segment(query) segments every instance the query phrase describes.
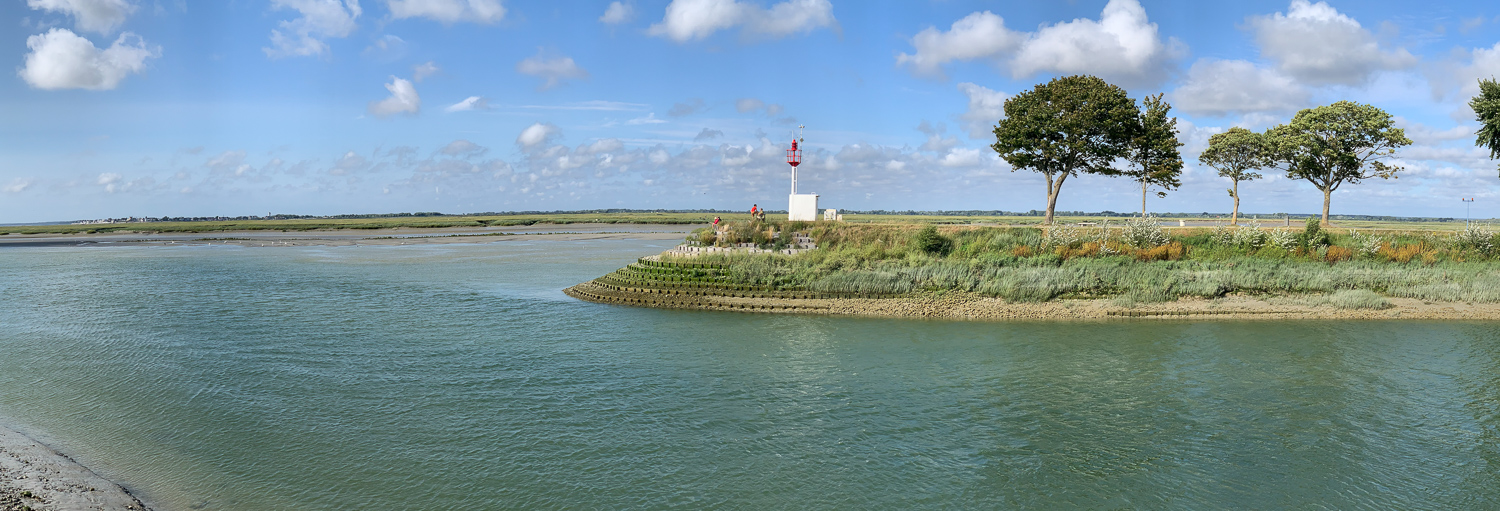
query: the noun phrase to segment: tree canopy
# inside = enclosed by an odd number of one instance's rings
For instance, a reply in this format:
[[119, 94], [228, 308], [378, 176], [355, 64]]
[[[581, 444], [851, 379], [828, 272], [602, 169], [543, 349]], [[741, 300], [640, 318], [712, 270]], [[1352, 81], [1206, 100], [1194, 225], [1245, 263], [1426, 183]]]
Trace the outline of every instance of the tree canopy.
[[1209, 138], [1209, 145], [1199, 156], [1200, 162], [1217, 170], [1220, 176], [1231, 179], [1233, 187], [1228, 190], [1230, 195], [1234, 200], [1234, 206], [1231, 218], [1231, 224], [1236, 224], [1239, 205], [1238, 183], [1258, 179], [1263, 176], [1253, 170], [1269, 167], [1273, 164], [1265, 136], [1240, 127], [1232, 127], [1226, 132], [1213, 135]]
[[[1135, 124], [1127, 157], [1132, 167], [1124, 173], [1142, 184], [1142, 215], [1147, 214], [1145, 205], [1147, 190], [1153, 185], [1168, 190], [1173, 190], [1181, 185], [1179, 179], [1184, 165], [1178, 148], [1183, 145], [1177, 138], [1177, 118], [1167, 116], [1172, 107], [1163, 100], [1163, 94], [1145, 97]], [[1158, 197], [1165, 197], [1165, 192], [1158, 192]]]
[[1470, 101], [1469, 105], [1476, 115], [1476, 120], [1482, 125], [1476, 135], [1476, 145], [1489, 149], [1491, 159], [1500, 159], [1500, 83], [1493, 79], [1486, 79], [1479, 82], [1481, 93]]
[[1111, 166], [1113, 161], [1128, 154], [1138, 111], [1134, 102], [1123, 89], [1092, 76], [1068, 76], [1054, 79], [1008, 99], [1003, 106], [1007, 118], [1000, 120], [994, 131], [997, 141], [991, 147], [1015, 169], [1026, 169], [1043, 174], [1046, 178], [1048, 196], [1045, 221], [1050, 224], [1053, 220], [1057, 197], [1066, 178], [1080, 173], [1107, 174], [1118, 173]]
[[1363, 180], [1375, 177], [1386, 179], [1393, 178], [1403, 168], [1387, 164], [1384, 160], [1394, 156], [1396, 149], [1412, 143], [1401, 128], [1396, 128], [1390, 114], [1374, 106], [1345, 101], [1299, 111], [1289, 123], [1274, 127], [1266, 133], [1272, 160], [1286, 171], [1287, 178], [1302, 179], [1311, 183], [1324, 193], [1322, 223], [1327, 225], [1332, 192], [1345, 183], [1357, 184]]

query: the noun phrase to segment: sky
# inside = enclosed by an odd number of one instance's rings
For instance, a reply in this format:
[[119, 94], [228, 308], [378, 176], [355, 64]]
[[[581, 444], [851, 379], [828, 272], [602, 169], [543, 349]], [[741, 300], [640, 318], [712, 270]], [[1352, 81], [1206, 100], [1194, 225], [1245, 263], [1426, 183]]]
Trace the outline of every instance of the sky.
[[[1124, 88], [1134, 98], [1163, 93], [1177, 115], [1185, 167], [1181, 188], [1149, 201], [1152, 212], [1229, 212], [1228, 181], [1196, 160], [1211, 135], [1237, 125], [1258, 131], [1287, 122], [1298, 110], [1350, 99], [1390, 112], [1414, 143], [1398, 152], [1399, 178], [1345, 185], [1333, 194], [1333, 214], [1465, 217], [1500, 217], [1498, 164], [1473, 143], [1477, 125], [1467, 105], [1480, 79], [1500, 75], [1500, 3], [1477, 1], [1381, 2], [1080, 0], [1047, 2], [776, 0], [567, 1], [453, 0], [0, 0], [0, 56], [12, 72], [0, 82], [0, 224], [114, 217], [614, 209], [748, 209], [752, 203], [784, 210], [791, 179], [783, 152], [800, 125], [806, 127], [799, 191], [821, 194], [820, 207], [859, 210], [1041, 210], [1047, 195], [1041, 175], [1012, 169], [989, 148], [1006, 99], [1057, 76], [1092, 74]], [[1272, 171], [1240, 187], [1243, 214], [1317, 213], [1323, 197], [1313, 186]], [[1058, 210], [1138, 211], [1140, 187], [1126, 178], [1082, 176], [1063, 185]]]

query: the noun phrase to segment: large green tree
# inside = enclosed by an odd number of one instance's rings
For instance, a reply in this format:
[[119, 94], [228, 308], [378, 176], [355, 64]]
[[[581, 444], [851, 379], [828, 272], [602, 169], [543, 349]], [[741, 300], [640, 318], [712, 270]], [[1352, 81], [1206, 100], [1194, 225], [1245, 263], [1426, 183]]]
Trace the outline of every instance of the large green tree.
[[[1142, 203], [1142, 217], [1146, 215], [1146, 201], [1149, 188], [1155, 186], [1168, 190], [1174, 190], [1180, 186], [1180, 176], [1184, 165], [1178, 148], [1183, 145], [1177, 138], [1177, 118], [1168, 116], [1172, 106], [1162, 100], [1163, 94], [1144, 98], [1134, 128], [1126, 158], [1131, 164], [1130, 169], [1122, 173], [1141, 183]], [[1158, 197], [1165, 197], [1165, 192], [1158, 192]]]
[[1384, 162], [1395, 155], [1396, 149], [1412, 143], [1401, 128], [1396, 128], [1390, 114], [1374, 106], [1347, 101], [1341, 101], [1334, 104], [1302, 110], [1288, 123], [1271, 128], [1266, 134], [1273, 161], [1285, 171], [1288, 178], [1307, 180], [1324, 193], [1321, 225], [1328, 225], [1331, 194], [1345, 183], [1356, 184], [1365, 179], [1376, 177], [1388, 180], [1404, 169]]
[[1110, 167], [1113, 161], [1128, 154], [1138, 109], [1123, 89], [1092, 76], [1068, 76], [1054, 79], [1008, 99], [1004, 104], [1005, 118], [1000, 121], [994, 130], [997, 140], [991, 147], [1012, 166], [1012, 170], [1025, 169], [1045, 175], [1047, 187], [1046, 223], [1052, 223], [1058, 195], [1065, 180], [1080, 173], [1113, 174], [1119, 171]]
[[1213, 135], [1209, 138], [1209, 147], [1198, 156], [1200, 162], [1217, 170], [1220, 176], [1228, 178], [1232, 181], [1232, 187], [1228, 191], [1233, 200], [1233, 211], [1230, 224], [1237, 225], [1238, 210], [1240, 205], [1240, 196], [1238, 189], [1239, 182], [1260, 179], [1262, 175], [1253, 171], [1271, 166], [1270, 152], [1263, 135], [1240, 127], [1233, 127], [1226, 132]]
[[1493, 79], [1479, 80], [1480, 94], [1470, 101], [1469, 105], [1476, 114], [1476, 119], [1481, 125], [1476, 137], [1476, 145], [1489, 149], [1491, 159], [1500, 159], [1500, 83]]

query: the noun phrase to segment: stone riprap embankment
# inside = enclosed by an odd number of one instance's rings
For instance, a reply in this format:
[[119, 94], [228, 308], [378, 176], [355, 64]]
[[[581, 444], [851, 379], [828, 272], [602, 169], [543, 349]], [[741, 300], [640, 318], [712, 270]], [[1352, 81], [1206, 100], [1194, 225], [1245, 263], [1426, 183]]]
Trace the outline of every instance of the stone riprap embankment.
[[1123, 305], [1109, 299], [1061, 299], [1044, 302], [1013, 302], [966, 292], [923, 292], [900, 295], [873, 295], [854, 293], [827, 293], [792, 287], [758, 286], [735, 282], [722, 264], [662, 261], [655, 257], [648, 257], [605, 276], [564, 290], [571, 297], [593, 302], [655, 308], [711, 310], [747, 312], [985, 320], [1118, 319], [1269, 320], [1292, 319], [1397, 319], [1500, 320], [1500, 304], [1424, 302], [1412, 299], [1390, 298], [1391, 307], [1383, 309], [1342, 309], [1329, 306], [1305, 306], [1248, 295], [1235, 295], [1214, 299], [1186, 298], [1171, 302]]

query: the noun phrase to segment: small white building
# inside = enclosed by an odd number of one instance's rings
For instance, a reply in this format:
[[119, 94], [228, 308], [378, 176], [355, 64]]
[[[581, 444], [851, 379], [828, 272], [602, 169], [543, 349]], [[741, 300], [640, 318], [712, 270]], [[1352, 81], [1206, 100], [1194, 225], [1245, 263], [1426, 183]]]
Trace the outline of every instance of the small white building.
[[819, 215], [818, 200], [820, 195], [816, 194], [802, 194], [794, 193], [789, 195], [789, 221], [816, 221]]

